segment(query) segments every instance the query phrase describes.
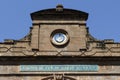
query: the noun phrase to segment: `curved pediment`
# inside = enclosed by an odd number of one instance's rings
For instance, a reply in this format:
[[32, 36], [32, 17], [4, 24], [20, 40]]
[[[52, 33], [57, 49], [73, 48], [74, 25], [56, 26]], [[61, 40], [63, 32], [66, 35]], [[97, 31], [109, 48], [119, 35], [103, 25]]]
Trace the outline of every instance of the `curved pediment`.
[[64, 8], [62, 5], [57, 5], [57, 7], [55, 8], [46, 9], [31, 13], [31, 17], [33, 21], [33, 25], [30, 29], [30, 32], [23, 38], [19, 40], [16, 40], [6, 39], [5, 42], [1, 42], [0, 45], [0, 56], [76, 56], [81, 57], [85, 56], [102, 57], [115, 57], [120, 56], [120, 43], [116, 43], [113, 39], [99, 40], [90, 35], [89, 30], [86, 25], [86, 21], [88, 17], [88, 13], [77, 10]]
[[59, 8], [59, 6], [55, 8], [41, 10], [36, 12], [31, 13], [31, 16], [32, 20], [87, 20], [88, 18], [88, 13], [77, 10], [64, 8], [62, 7], [63, 8]]

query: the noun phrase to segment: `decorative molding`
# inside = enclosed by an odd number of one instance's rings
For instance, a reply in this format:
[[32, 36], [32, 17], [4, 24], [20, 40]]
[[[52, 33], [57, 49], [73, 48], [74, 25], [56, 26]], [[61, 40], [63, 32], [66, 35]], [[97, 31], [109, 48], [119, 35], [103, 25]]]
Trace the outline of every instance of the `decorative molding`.
[[43, 80], [75, 80], [77, 79], [67, 76], [66, 76], [63, 74], [54, 74], [49, 76], [48, 76], [42, 79]]
[[120, 54], [120, 47], [112, 47], [110, 48], [106, 47], [103, 49], [95, 47], [91, 48], [91, 50], [81, 51], [63, 51], [63, 50], [59, 52], [57, 51], [50, 51], [52, 50], [46, 51], [35, 51], [27, 50], [26, 47], [8, 47], [10, 48], [6, 47], [0, 47], [0, 56], [120, 56], [119, 52]]

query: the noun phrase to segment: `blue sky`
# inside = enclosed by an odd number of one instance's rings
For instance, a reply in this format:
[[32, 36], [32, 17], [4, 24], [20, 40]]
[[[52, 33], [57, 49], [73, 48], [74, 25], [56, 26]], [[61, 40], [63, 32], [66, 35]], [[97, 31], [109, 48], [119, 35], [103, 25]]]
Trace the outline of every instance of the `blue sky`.
[[0, 3], [0, 42], [1, 42], [5, 39], [19, 39], [23, 37], [29, 32], [29, 28], [32, 26], [32, 22], [30, 17], [30, 13], [40, 10], [50, 8], [55, 8], [57, 4], [63, 4], [65, 8], [70, 8], [80, 10], [89, 13], [89, 17], [87, 23], [87, 27], [88, 25], [91, 34], [96, 38], [101, 40], [106, 39], [113, 39], [117, 42], [120, 42], [120, 5], [120, 0], [1, 0]]

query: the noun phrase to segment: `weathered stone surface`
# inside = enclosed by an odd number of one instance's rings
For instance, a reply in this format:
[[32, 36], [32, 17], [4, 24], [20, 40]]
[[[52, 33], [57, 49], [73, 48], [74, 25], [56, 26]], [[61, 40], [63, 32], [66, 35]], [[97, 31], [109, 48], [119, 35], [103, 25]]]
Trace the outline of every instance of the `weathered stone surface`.
[[[69, 9], [65, 9], [62, 5], [58, 5], [56, 9], [55, 8], [51, 9], [43, 10], [36, 12], [32, 13], [31, 16], [33, 25], [30, 30], [29, 34], [19, 40], [14, 40], [8, 39], [3, 42], [0, 43], [0, 80], [120, 80], [120, 43], [117, 43], [110, 39], [103, 40], [99, 40], [95, 38], [90, 34], [88, 29], [86, 25], [86, 21], [88, 17], [88, 13], [83, 12], [81, 11]], [[96, 65], [98, 69], [91, 71], [42, 71], [38, 71], [41, 69], [34, 71], [28, 71], [22, 71], [21, 69], [21, 65], [51, 65]], [[55, 32], [65, 33], [67, 34], [63, 34], [67, 37], [68, 41], [65, 44], [61, 45], [57, 45], [53, 44], [52, 39]], [[59, 40], [61, 41], [60, 37], [57, 42], [60, 43]], [[74, 70], [74, 67], [70, 68]], [[36, 67], [39, 68], [41, 67]]]

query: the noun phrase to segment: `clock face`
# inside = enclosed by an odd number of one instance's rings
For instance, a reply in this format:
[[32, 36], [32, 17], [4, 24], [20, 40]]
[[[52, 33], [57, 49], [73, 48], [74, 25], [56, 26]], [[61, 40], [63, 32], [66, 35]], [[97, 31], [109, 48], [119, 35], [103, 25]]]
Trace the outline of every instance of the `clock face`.
[[63, 44], [67, 43], [68, 39], [67, 35], [63, 33], [55, 33], [52, 37], [52, 43], [56, 45], [65, 45]]
[[58, 33], [54, 35], [53, 38], [56, 42], [61, 43], [65, 40], [65, 34], [61, 33]]

